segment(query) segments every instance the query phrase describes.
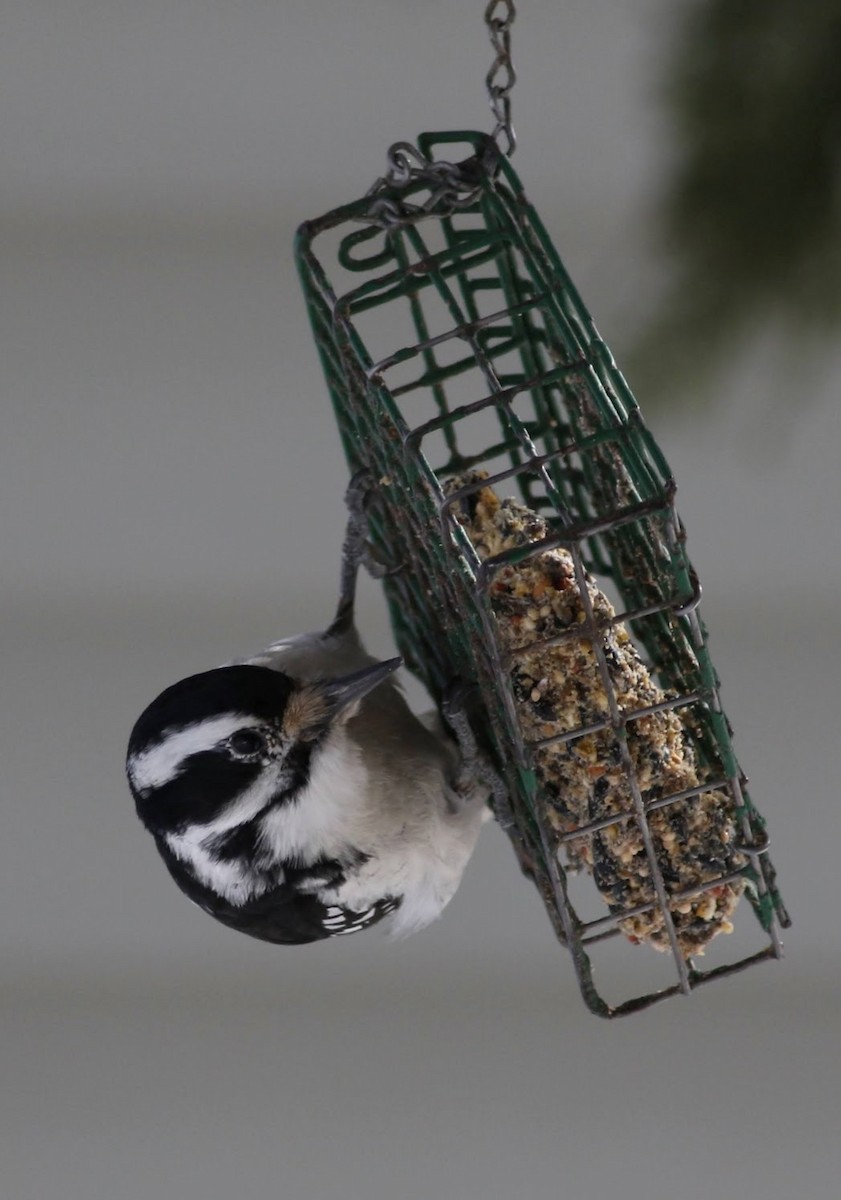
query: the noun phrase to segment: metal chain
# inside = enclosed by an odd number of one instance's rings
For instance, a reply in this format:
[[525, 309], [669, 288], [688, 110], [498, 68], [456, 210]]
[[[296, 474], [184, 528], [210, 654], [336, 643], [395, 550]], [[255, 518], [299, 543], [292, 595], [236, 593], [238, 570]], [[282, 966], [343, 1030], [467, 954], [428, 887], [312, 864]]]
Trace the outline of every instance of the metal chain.
[[[470, 206], [479, 194], [481, 185], [474, 172], [465, 169], [466, 165], [431, 161], [409, 142], [397, 142], [388, 151], [388, 172], [371, 186], [367, 195], [372, 200], [365, 217], [386, 228], [422, 218], [432, 212], [448, 209], [452, 211]], [[516, 138], [511, 119], [511, 91], [517, 78], [511, 59], [511, 27], [516, 15], [514, 0], [489, 0], [485, 9], [484, 18], [495, 53], [495, 58], [485, 80], [491, 109], [496, 122], [490, 138], [494, 154], [504, 153], [510, 158], [516, 146]], [[428, 184], [429, 194], [423, 202], [411, 204], [400, 194], [417, 183]], [[485, 166], [490, 162], [486, 153]]]
[[501, 147], [509, 158], [516, 148], [516, 138], [511, 119], [511, 91], [517, 79], [511, 56], [511, 29], [516, 13], [513, 0], [490, 0], [485, 11], [485, 20], [496, 57], [486, 77], [490, 106], [497, 123], [491, 136], [496, 140], [505, 139], [505, 144]]
[[[373, 200], [365, 217], [385, 226], [421, 219], [430, 213], [444, 208], [452, 211], [471, 206], [482, 188], [476, 177], [465, 170], [465, 165], [446, 162], [433, 162], [409, 142], [398, 142], [391, 146], [388, 152], [389, 169], [384, 177], [376, 181], [367, 194]], [[393, 194], [394, 190], [403, 191], [416, 183], [428, 184], [429, 194], [422, 203], [414, 204]]]

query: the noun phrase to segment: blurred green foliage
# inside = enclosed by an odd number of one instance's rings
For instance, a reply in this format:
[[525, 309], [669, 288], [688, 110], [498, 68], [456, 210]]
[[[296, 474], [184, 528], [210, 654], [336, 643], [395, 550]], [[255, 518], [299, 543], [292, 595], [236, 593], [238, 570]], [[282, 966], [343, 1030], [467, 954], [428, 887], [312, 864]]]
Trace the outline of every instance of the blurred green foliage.
[[678, 156], [666, 185], [661, 219], [665, 248], [674, 270], [671, 285], [631, 359], [656, 398], [667, 381], [699, 380], [766, 322], [774, 321], [785, 337], [815, 339], [836, 334], [841, 318], [841, 0], [695, 0], [681, 13], [674, 56], [668, 69], [666, 93], [673, 117]]

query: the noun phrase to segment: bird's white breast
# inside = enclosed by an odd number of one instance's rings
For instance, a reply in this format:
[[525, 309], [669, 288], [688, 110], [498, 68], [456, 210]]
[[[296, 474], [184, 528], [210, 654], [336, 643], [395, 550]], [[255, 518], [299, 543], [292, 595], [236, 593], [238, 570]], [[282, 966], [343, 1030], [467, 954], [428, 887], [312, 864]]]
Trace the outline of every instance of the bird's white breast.
[[290, 859], [306, 864], [322, 857], [340, 856], [350, 848], [357, 846], [370, 819], [366, 804], [369, 780], [361, 752], [342, 727], [331, 731], [325, 744], [313, 754], [309, 781], [294, 798], [267, 813], [261, 822], [261, 842], [268, 856], [281, 861]]

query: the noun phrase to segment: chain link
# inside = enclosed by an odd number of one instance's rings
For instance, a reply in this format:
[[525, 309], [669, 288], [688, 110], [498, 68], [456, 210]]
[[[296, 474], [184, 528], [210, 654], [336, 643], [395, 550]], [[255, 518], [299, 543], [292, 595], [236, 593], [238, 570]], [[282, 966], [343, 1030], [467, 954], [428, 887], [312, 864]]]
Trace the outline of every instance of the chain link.
[[[375, 182], [367, 194], [372, 199], [365, 218], [386, 227], [421, 219], [433, 211], [449, 210], [453, 211], [471, 206], [481, 191], [481, 182], [474, 171], [466, 170], [466, 164], [432, 161], [413, 145], [405, 141], [393, 144], [388, 151], [389, 168], [386, 174]], [[416, 184], [425, 184], [430, 194], [420, 203], [410, 203], [403, 197], [395, 196], [394, 191], [402, 192]]]
[[505, 154], [510, 158], [516, 146], [516, 138], [511, 119], [511, 91], [517, 79], [511, 56], [511, 30], [516, 14], [514, 0], [490, 0], [485, 11], [485, 20], [496, 57], [486, 77], [490, 106], [496, 122], [492, 135], [495, 140], [504, 139], [504, 145], [500, 144]]
[[[481, 190], [481, 183], [467, 165], [432, 161], [406, 141], [395, 143], [388, 152], [388, 169], [385, 175], [376, 181], [367, 194], [371, 202], [365, 218], [386, 228], [422, 218], [432, 212], [447, 209], [451, 211], [468, 207], [475, 201]], [[511, 57], [511, 27], [516, 15], [514, 0], [488, 0], [483, 17], [496, 55], [485, 80], [491, 109], [496, 122], [489, 143], [498, 159], [499, 152], [511, 157], [517, 145], [511, 118], [511, 91], [517, 79]], [[416, 184], [427, 184], [428, 196], [419, 203], [410, 203], [401, 195]], [[486, 152], [485, 164], [488, 169], [489, 159]]]

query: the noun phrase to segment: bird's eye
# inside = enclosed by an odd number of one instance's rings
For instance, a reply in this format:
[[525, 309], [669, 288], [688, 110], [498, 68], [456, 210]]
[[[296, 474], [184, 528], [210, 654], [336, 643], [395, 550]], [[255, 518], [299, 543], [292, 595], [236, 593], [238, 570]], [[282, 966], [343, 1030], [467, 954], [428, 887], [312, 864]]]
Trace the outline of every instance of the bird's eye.
[[236, 732], [229, 739], [227, 744], [231, 752], [236, 758], [249, 759], [259, 756], [266, 750], [266, 741], [263, 735], [255, 730], [245, 729]]

